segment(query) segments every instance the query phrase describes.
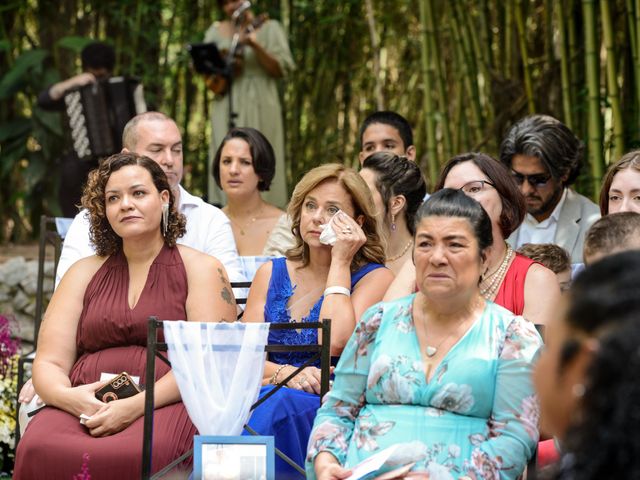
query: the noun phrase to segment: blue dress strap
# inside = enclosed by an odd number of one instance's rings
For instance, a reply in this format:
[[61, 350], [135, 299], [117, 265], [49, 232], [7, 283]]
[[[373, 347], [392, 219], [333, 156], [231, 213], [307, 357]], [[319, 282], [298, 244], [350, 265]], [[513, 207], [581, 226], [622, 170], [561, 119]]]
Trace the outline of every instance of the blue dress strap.
[[375, 270], [379, 268], [384, 268], [384, 265], [376, 263], [367, 263], [361, 267], [356, 271], [352, 273], [351, 280], [351, 290], [353, 290], [358, 282], [368, 273]]

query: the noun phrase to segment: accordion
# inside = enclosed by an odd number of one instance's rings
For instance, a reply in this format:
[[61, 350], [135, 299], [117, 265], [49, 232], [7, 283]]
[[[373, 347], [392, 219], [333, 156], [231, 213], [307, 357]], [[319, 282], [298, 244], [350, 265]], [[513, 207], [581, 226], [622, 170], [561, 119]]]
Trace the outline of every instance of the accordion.
[[80, 159], [106, 157], [122, 150], [122, 133], [127, 122], [136, 115], [146, 111], [142, 84], [135, 79], [124, 77], [112, 77], [107, 79], [72, 90], [65, 95], [64, 99], [70, 132], [74, 150]]

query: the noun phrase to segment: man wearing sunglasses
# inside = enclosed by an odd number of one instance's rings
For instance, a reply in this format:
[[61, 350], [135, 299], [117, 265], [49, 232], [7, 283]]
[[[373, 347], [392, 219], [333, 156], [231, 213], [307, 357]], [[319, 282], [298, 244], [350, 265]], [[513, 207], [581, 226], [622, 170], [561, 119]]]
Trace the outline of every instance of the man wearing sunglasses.
[[581, 263], [584, 237], [588, 229], [600, 217], [598, 206], [592, 201], [569, 188], [577, 178], [581, 166], [584, 147], [582, 143], [569, 128], [555, 118], [544, 115], [533, 115], [524, 118], [513, 125], [502, 142], [500, 149], [500, 159], [511, 171], [514, 180], [518, 185], [525, 198], [528, 213], [523, 223], [507, 240], [516, 249], [526, 243], [554, 243], [562, 247], [570, 253], [572, 263]]

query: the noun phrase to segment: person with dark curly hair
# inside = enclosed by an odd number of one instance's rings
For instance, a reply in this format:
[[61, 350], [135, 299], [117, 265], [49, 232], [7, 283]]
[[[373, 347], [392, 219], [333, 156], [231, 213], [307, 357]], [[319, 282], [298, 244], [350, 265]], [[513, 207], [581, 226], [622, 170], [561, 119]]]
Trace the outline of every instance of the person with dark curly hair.
[[[187, 223], [187, 231], [177, 242], [213, 256], [223, 263], [231, 281], [236, 282], [246, 281], [243, 274], [229, 220], [220, 210], [187, 191], [181, 184], [184, 172], [183, 142], [180, 131], [174, 120], [161, 112], [151, 111], [138, 115], [129, 121], [123, 131], [123, 152], [131, 152], [148, 157], [157, 162], [165, 173], [176, 201], [176, 209], [185, 216]], [[56, 285], [70, 266], [80, 259], [95, 254], [94, 246], [89, 242], [89, 222], [85, 210], [81, 210], [75, 217], [66, 235], [56, 273]]]
[[640, 376], [640, 297], [637, 292], [640, 281], [640, 251], [629, 251], [609, 256], [589, 266], [574, 280], [562, 311], [549, 324], [546, 331], [546, 346], [536, 365], [533, 379], [541, 403], [541, 426], [558, 437], [562, 453], [561, 461], [544, 478], [568, 480], [632, 479], [640, 478], [640, 417], [637, 412], [640, 401], [640, 385], [637, 380]]
[[600, 216], [598, 206], [588, 198], [579, 194], [570, 188], [578, 176], [583, 159], [584, 145], [568, 127], [553, 117], [546, 115], [532, 115], [521, 119], [510, 128], [500, 146], [500, 161], [510, 169], [513, 178], [518, 185], [526, 201], [527, 214], [523, 223], [507, 240], [516, 249], [525, 243], [556, 243], [570, 253], [572, 263], [582, 263], [583, 237], [588, 229]]
[[414, 221], [415, 214], [420, 206], [426, 193], [426, 185], [425, 180], [417, 164], [406, 157], [402, 157], [390, 152], [376, 152], [364, 160], [360, 174], [367, 183], [371, 191], [379, 220], [381, 224], [381, 233], [386, 242], [386, 260], [385, 264], [394, 274], [398, 273], [405, 262], [410, 259], [413, 245]]
[[[175, 242], [185, 232], [185, 217], [176, 210], [175, 199], [166, 175], [154, 160], [131, 153], [112, 155], [90, 174], [81, 201], [89, 213], [91, 239], [96, 248], [96, 255], [79, 260], [65, 274], [48, 307], [40, 330], [37, 355], [33, 367], [33, 384], [47, 406], [32, 419], [17, 449], [15, 479], [41, 478], [68, 479], [79, 471], [84, 453], [89, 455], [91, 478], [139, 478], [141, 473], [144, 392], [104, 404], [94, 393], [107, 383], [100, 381], [102, 375], [124, 372], [143, 378], [146, 364], [147, 321], [153, 315], [161, 319], [209, 322], [236, 320], [236, 306], [224, 266], [215, 258]], [[172, 373], [166, 365], [158, 364], [155, 392], [154, 437], [154, 467], [156, 471], [190, 449], [196, 431], [180, 399], [180, 394]], [[79, 420], [83, 414], [89, 417], [82, 425]]]

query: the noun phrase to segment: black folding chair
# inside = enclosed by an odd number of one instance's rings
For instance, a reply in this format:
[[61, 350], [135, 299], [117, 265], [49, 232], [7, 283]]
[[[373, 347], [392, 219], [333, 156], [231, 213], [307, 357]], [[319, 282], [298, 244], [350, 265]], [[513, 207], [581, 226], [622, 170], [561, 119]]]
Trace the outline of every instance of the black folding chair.
[[[160, 478], [191, 456], [194, 451], [190, 450], [163, 468], [155, 474], [151, 476], [152, 458], [155, 369], [155, 358], [157, 357], [170, 366], [167, 356], [160, 352], [167, 352], [167, 343], [158, 341], [158, 330], [162, 330], [163, 322], [154, 317], [149, 317], [147, 347], [145, 405], [143, 443], [142, 476], [143, 480]], [[252, 405], [252, 411], [267, 400], [303, 369], [319, 360], [321, 367], [321, 389], [320, 400], [329, 390], [330, 362], [330, 320], [325, 318], [321, 322], [270, 324], [270, 329], [275, 330], [300, 329], [321, 329], [322, 344], [280, 345], [265, 345], [265, 352], [311, 352], [312, 356], [308, 360], [280, 382], [271, 390]], [[277, 448], [276, 454], [300, 473], [306, 476], [303, 468], [297, 464]], [[254, 436], [258, 434], [245, 424], [245, 429]]]
[[[58, 229], [58, 220], [68, 221], [72, 220], [59, 217], [50, 217], [42, 215], [40, 221], [40, 229], [38, 259], [38, 267], [36, 289], [36, 303], [34, 317], [34, 325], [33, 350], [27, 354], [20, 356], [18, 363], [18, 369], [17, 392], [20, 392], [25, 382], [25, 365], [33, 363], [37, 346], [37, 339], [45, 307], [45, 295], [44, 288], [46, 255], [49, 248], [53, 248], [54, 262], [54, 273], [57, 269], [58, 263], [62, 248], [64, 236]], [[16, 425], [15, 430], [16, 446], [20, 438], [18, 419], [20, 404], [16, 398]]]

